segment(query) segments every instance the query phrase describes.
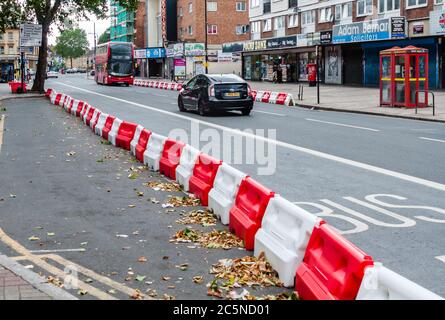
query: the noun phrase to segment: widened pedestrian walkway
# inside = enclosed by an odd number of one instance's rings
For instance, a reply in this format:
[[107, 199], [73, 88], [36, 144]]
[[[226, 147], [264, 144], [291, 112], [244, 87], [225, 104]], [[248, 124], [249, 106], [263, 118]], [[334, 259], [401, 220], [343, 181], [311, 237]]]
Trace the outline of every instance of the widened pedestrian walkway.
[[264, 90], [278, 92], [284, 92], [292, 94], [297, 106], [301, 106], [329, 110], [372, 114], [381, 115], [402, 117], [427, 120], [445, 121], [445, 91], [434, 91], [435, 99], [435, 116], [433, 116], [433, 111], [432, 107], [419, 109], [416, 115], [415, 109], [386, 107], [379, 107], [379, 88], [374, 88], [354, 87], [335, 85], [320, 85], [320, 104], [317, 104], [317, 87], [308, 87], [308, 84], [303, 84], [303, 99], [298, 101], [299, 87], [298, 83], [275, 84], [268, 82], [250, 82], [251, 87], [256, 90]]

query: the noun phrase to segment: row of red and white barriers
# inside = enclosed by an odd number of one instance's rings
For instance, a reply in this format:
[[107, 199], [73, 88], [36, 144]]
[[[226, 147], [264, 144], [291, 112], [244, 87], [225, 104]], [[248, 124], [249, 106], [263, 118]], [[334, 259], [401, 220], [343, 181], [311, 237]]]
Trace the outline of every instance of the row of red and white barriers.
[[[281, 105], [292, 106], [294, 105], [294, 100], [292, 95], [287, 93], [282, 92], [262, 91], [252, 90], [251, 94], [254, 100], [258, 102], [268, 103]], [[133, 85], [138, 86], [152, 88], [168, 90], [180, 91], [183, 87], [183, 83], [175, 83], [159, 81], [147, 80], [135, 79]]]
[[211, 209], [230, 230], [243, 239], [246, 250], [254, 250], [255, 257], [263, 252], [285, 286], [294, 287], [301, 299], [324, 300], [365, 299], [443, 299], [435, 294], [383, 266], [343, 237], [323, 220], [295, 205], [256, 181], [245, 173], [186, 144], [155, 133], [137, 124], [128, 122], [106, 113], [84, 101], [79, 100], [49, 88], [46, 94], [52, 103], [63, 108], [69, 113], [78, 117], [98, 135], [109, 141], [115, 146], [128, 150], [141, 162], [145, 164], [152, 170], [157, 171], [182, 185], [185, 191], [193, 194], [201, 200], [202, 205]]

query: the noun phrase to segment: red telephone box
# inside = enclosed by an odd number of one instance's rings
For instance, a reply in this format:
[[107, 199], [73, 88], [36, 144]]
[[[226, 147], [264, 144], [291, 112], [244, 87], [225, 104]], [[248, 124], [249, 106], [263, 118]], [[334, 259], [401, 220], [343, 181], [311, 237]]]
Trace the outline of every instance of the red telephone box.
[[309, 86], [316, 86], [317, 76], [317, 65], [314, 63], [308, 63], [307, 66], [307, 70], [308, 76]]
[[[408, 46], [404, 48], [394, 47], [380, 52], [380, 106], [393, 106], [410, 108], [419, 107], [428, 107], [428, 95], [426, 91], [428, 90], [428, 50], [423, 48], [419, 48], [412, 46]], [[418, 100], [416, 103], [416, 94], [418, 94]]]

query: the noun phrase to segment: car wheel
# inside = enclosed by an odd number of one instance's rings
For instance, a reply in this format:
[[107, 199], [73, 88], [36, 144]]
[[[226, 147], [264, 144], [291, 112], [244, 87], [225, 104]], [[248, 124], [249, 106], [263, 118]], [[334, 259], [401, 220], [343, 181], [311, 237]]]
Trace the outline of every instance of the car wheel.
[[205, 116], [209, 113], [204, 109], [203, 103], [202, 105], [202, 100], [199, 100], [198, 103], [198, 107], [199, 115], [201, 116]]
[[184, 106], [183, 100], [181, 96], [179, 96], [178, 101], [178, 107], [180, 112], [185, 112], [186, 110]]
[[249, 116], [251, 112], [251, 109], [243, 109], [242, 111], [242, 115], [245, 116]]

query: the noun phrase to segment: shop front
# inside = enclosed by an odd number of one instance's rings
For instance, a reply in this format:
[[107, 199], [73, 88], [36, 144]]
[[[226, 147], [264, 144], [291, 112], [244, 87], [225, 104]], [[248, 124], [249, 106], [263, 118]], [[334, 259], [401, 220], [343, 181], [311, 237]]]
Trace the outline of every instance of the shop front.
[[312, 34], [304, 34], [284, 37], [244, 42], [242, 55], [243, 59], [243, 76], [246, 80], [259, 81], [272, 81], [280, 83], [289, 82], [307, 81], [307, 64], [315, 62], [316, 58], [314, 45], [317, 45], [317, 37]]
[[186, 78], [189, 79], [196, 75], [205, 73], [205, 56], [206, 52], [204, 43], [184, 43], [184, 52], [186, 64]]
[[176, 43], [174, 44], [170, 44], [167, 49], [166, 54], [166, 75], [168, 75], [171, 80], [181, 81], [185, 80], [186, 76], [186, 62], [184, 54], [184, 43]]
[[147, 48], [148, 71], [148, 77], [151, 78], [151, 77], [158, 78], [164, 78], [164, 61], [166, 54], [165, 48]]

